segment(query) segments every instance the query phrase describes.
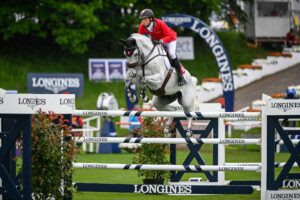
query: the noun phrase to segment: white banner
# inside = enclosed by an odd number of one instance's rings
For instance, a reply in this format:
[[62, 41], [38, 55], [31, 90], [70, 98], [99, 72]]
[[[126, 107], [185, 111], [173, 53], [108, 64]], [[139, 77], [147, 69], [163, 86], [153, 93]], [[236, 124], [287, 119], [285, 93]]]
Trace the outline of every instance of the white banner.
[[177, 37], [177, 40], [176, 53], [179, 59], [186, 60], [194, 60], [194, 41], [193, 37]]
[[40, 110], [47, 113], [52, 112], [59, 114], [72, 114], [75, 109], [75, 94], [0, 94], [0, 114], [36, 114]]
[[273, 100], [268, 100], [266, 106], [266, 111], [267, 115], [300, 115], [300, 100], [295, 100], [291, 99], [287, 100], [277, 99], [271, 99]]

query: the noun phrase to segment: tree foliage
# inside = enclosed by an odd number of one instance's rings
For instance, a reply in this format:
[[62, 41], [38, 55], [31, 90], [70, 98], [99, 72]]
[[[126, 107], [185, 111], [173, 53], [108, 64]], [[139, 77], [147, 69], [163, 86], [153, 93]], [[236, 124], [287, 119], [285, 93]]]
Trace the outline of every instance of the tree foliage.
[[234, 0], [188, 0], [184, 1], [180, 0], [88, 0], [66, 0], [62, 1], [50, 0], [22, 1], [18, 0], [2, 0], [0, 3], [0, 36], [5, 39], [12, 38], [20, 34], [49, 39], [53, 40], [63, 48], [74, 53], [83, 53], [88, 50], [88, 41], [94, 40], [95, 36], [99, 37], [102, 45], [112, 46], [119, 37], [127, 37], [131, 32], [136, 32], [139, 24], [138, 16], [140, 11], [145, 8], [152, 8], [157, 18], [169, 13], [183, 13], [192, 15], [208, 23], [209, 17], [213, 11], [220, 12], [222, 8], [221, 4], [230, 4], [233, 9], [238, 10], [237, 14], [242, 13]]
[[95, 13], [103, 8], [102, 1], [97, 0], [85, 1], [68, 0], [64, 1], [48, 0], [25, 1], [13, 0], [5, 0], [0, 2], [0, 32], [3, 38], [5, 39], [16, 36], [18, 34], [30, 35], [44, 38], [49, 37], [54, 39], [56, 43], [60, 45], [62, 48], [67, 49], [74, 53], [81, 53], [87, 50], [86, 42], [94, 38], [97, 32], [107, 29], [107, 26], [101, 23]]

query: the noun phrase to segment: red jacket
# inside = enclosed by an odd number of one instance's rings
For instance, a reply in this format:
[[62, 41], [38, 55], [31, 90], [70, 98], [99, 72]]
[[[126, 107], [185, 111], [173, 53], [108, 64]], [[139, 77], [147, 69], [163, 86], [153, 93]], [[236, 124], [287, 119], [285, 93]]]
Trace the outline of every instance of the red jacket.
[[177, 35], [178, 34], [174, 31], [169, 27], [168, 27], [166, 23], [159, 19], [154, 18], [153, 32], [151, 32], [141, 23], [139, 27], [138, 32], [140, 34], [146, 35], [150, 35], [152, 40], [163, 40], [163, 43], [169, 43], [176, 40]]

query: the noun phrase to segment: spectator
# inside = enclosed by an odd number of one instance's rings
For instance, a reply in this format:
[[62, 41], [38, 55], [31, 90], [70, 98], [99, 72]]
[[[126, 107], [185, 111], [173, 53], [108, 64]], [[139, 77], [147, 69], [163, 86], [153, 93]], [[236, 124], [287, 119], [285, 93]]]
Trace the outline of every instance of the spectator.
[[[81, 117], [79, 116], [77, 116], [73, 115], [72, 118], [72, 128], [76, 128], [78, 129], [83, 128], [83, 121]], [[80, 132], [74, 132], [73, 131], [72, 136], [77, 137], [82, 137], [82, 131], [78, 131]]]
[[285, 37], [287, 47], [291, 48], [292, 46], [296, 44], [297, 40], [296, 38], [296, 34], [293, 28], [291, 28], [289, 32], [286, 34], [286, 39]]

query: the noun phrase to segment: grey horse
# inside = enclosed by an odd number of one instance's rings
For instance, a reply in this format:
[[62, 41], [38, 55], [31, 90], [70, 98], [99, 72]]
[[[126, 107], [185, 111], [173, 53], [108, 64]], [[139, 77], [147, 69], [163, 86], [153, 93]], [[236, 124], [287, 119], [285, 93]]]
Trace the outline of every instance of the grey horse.
[[[132, 102], [137, 102], [139, 98], [131, 92], [131, 85], [134, 84], [140, 89], [140, 96], [144, 102], [148, 101], [145, 91], [148, 90], [153, 94], [152, 104], [158, 111], [175, 111], [173, 107], [169, 104], [177, 100], [185, 112], [195, 111], [197, 105], [196, 98], [196, 89], [197, 79], [193, 77], [185, 68], [183, 74], [187, 84], [182, 86], [178, 86], [176, 73], [170, 65], [166, 52], [161, 44], [153, 44], [150, 38], [140, 34], [133, 34], [126, 40], [121, 40], [124, 45], [124, 53], [128, 62], [125, 84], [127, 91], [127, 95]], [[186, 134], [188, 138], [192, 136], [191, 126], [192, 118], [188, 116], [188, 124]], [[169, 119], [168, 124], [171, 124], [172, 119]]]

